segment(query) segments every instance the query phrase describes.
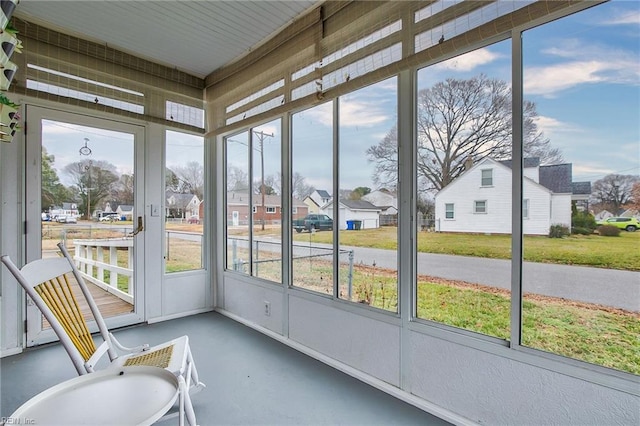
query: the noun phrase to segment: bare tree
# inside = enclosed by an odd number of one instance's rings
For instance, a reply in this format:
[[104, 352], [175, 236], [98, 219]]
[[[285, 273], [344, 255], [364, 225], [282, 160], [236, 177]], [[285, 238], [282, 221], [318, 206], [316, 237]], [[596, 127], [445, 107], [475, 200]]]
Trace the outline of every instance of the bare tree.
[[632, 196], [632, 192], [634, 185], [640, 183], [640, 176], [636, 175], [628, 175], [610, 174], [601, 179], [595, 181], [592, 187], [592, 191], [591, 198], [593, 203], [598, 204], [604, 209], [608, 209], [615, 214], [619, 214], [622, 207], [633, 200]]
[[134, 176], [130, 174], [122, 174], [119, 179], [114, 185], [114, 189], [112, 195], [113, 199], [116, 200], [121, 204], [130, 205], [134, 205]]
[[234, 166], [230, 166], [227, 171], [227, 191], [248, 191], [249, 181], [247, 172], [241, 168]]
[[65, 166], [64, 171], [73, 180], [75, 188], [79, 194], [82, 201], [82, 208], [88, 218], [94, 209], [106, 198], [110, 196], [115, 188], [114, 184], [119, 180], [115, 165], [105, 161], [98, 161], [87, 160], [71, 163]]
[[[511, 158], [512, 135], [511, 90], [507, 82], [482, 75], [466, 80], [448, 79], [418, 93], [417, 132], [417, 166], [421, 189], [428, 191], [442, 189], [465, 171], [465, 163], [470, 159], [476, 161], [488, 157], [502, 159]], [[376, 163], [374, 183], [381, 186], [394, 187], [397, 183], [397, 130], [394, 126], [380, 142], [366, 151], [369, 160]], [[537, 114], [535, 104], [525, 101], [523, 110], [524, 120], [524, 152], [527, 157], [539, 157], [542, 164], [562, 162], [561, 150], [550, 147], [550, 142], [538, 129], [536, 123]]]
[[639, 212], [640, 212], [640, 181], [638, 181], [633, 184], [631, 192], [631, 203], [630, 208], [632, 208]]
[[293, 197], [299, 200], [302, 200], [312, 193], [315, 189], [313, 186], [306, 183], [306, 178], [299, 173], [294, 171], [292, 178], [292, 193]]
[[179, 188], [179, 192], [184, 193], [195, 194], [199, 199], [203, 199], [204, 189], [204, 169], [202, 164], [196, 161], [191, 161], [182, 166], [174, 166], [173, 170], [180, 183]]

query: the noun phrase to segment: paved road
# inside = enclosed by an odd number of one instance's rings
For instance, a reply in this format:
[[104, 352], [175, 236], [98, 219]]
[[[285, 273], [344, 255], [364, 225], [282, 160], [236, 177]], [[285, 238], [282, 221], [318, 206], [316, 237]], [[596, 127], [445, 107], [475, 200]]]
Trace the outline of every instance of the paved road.
[[[578, 266], [525, 262], [523, 266], [523, 290], [527, 292], [619, 308], [631, 311], [640, 311], [640, 272], [624, 271]], [[458, 280], [507, 289], [511, 289], [511, 265], [509, 260], [503, 260], [438, 254], [418, 253], [418, 273], [447, 279]], [[354, 262], [391, 269], [397, 269], [397, 252], [380, 249], [342, 246], [341, 249], [354, 250]], [[295, 241], [301, 247], [293, 251], [301, 254], [308, 253], [309, 243]], [[315, 247], [331, 248], [329, 245], [313, 243]], [[276, 242], [274, 239], [264, 238], [262, 240]], [[273, 244], [274, 250], [280, 246]]]
[[[523, 291], [532, 293], [621, 308], [632, 311], [640, 311], [640, 272], [625, 271], [579, 266], [524, 262], [523, 269]], [[509, 260], [492, 259], [473, 257], [423, 253], [418, 253], [417, 265], [419, 273], [438, 277], [475, 283], [507, 289], [511, 289], [511, 265]], [[342, 246], [354, 250], [355, 262], [371, 265], [375, 260], [376, 266], [396, 269], [396, 252], [378, 249]]]

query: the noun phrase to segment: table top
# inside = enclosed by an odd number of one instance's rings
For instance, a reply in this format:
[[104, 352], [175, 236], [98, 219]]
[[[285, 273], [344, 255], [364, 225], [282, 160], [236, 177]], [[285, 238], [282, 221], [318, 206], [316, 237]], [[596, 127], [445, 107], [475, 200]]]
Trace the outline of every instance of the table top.
[[12, 414], [10, 419], [22, 422], [14, 424], [57, 425], [71, 426], [76, 425], [150, 425], [162, 417], [173, 405], [178, 397], [179, 387], [178, 380], [170, 371], [156, 367], [132, 366], [104, 370], [76, 377], [61, 383], [38, 394], [25, 403]]

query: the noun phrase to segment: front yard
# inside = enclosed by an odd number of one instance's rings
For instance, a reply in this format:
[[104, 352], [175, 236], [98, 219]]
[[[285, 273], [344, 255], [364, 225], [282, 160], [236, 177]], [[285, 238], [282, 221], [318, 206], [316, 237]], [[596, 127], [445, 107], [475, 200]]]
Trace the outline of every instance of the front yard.
[[[619, 237], [605, 237], [597, 235], [584, 236], [580, 235], [559, 239], [542, 236], [525, 236], [523, 244], [524, 261], [589, 266], [601, 268], [640, 271], [640, 232], [622, 232]], [[419, 252], [471, 256], [500, 259], [511, 259], [511, 235], [495, 235], [451, 233], [417, 232], [417, 246]], [[340, 231], [340, 244], [344, 246], [368, 247], [386, 249], [397, 249], [397, 227], [383, 227], [376, 229], [370, 229], [355, 231]], [[310, 241], [321, 243], [330, 243], [334, 235], [330, 232], [318, 232], [313, 235], [306, 233], [293, 235], [295, 241]]]

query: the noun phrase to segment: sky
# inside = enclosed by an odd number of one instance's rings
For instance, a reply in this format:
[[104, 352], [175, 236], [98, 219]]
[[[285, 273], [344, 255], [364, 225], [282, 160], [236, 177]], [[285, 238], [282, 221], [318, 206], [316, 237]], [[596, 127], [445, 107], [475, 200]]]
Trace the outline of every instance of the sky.
[[[523, 36], [524, 98], [536, 103], [538, 116], [537, 125], [554, 147], [561, 148], [566, 163], [573, 163], [573, 181], [594, 181], [612, 173], [640, 175], [640, 2], [615, 0], [525, 32]], [[375, 189], [372, 179], [374, 164], [367, 159], [366, 150], [380, 141], [396, 122], [397, 108], [397, 83], [394, 77], [340, 97], [340, 187], [344, 189], [365, 185]], [[331, 103], [327, 103], [293, 115], [293, 172], [305, 176], [307, 183], [332, 192], [331, 168], [333, 111]], [[58, 123], [44, 123], [45, 145], [48, 151], [56, 156], [54, 167], [61, 169], [64, 162], [80, 160], [79, 150], [87, 136], [94, 156], [112, 163], [122, 172], [130, 172], [133, 164], [133, 150], [130, 135], [118, 134], [104, 135], [105, 131]], [[425, 88], [446, 78], [468, 78], [483, 73], [490, 77], [503, 79], [511, 86], [511, 41], [507, 40], [423, 69], [418, 72], [418, 88]], [[280, 172], [281, 135], [279, 120], [254, 128], [274, 136], [264, 138], [265, 176]], [[192, 161], [203, 154], [195, 153], [194, 138], [171, 131], [166, 157], [168, 166]], [[241, 165], [245, 158], [241, 147], [237, 153], [229, 152], [229, 165]], [[230, 138], [247, 142], [247, 133]], [[254, 155], [257, 160], [261, 154], [255, 147]]]

